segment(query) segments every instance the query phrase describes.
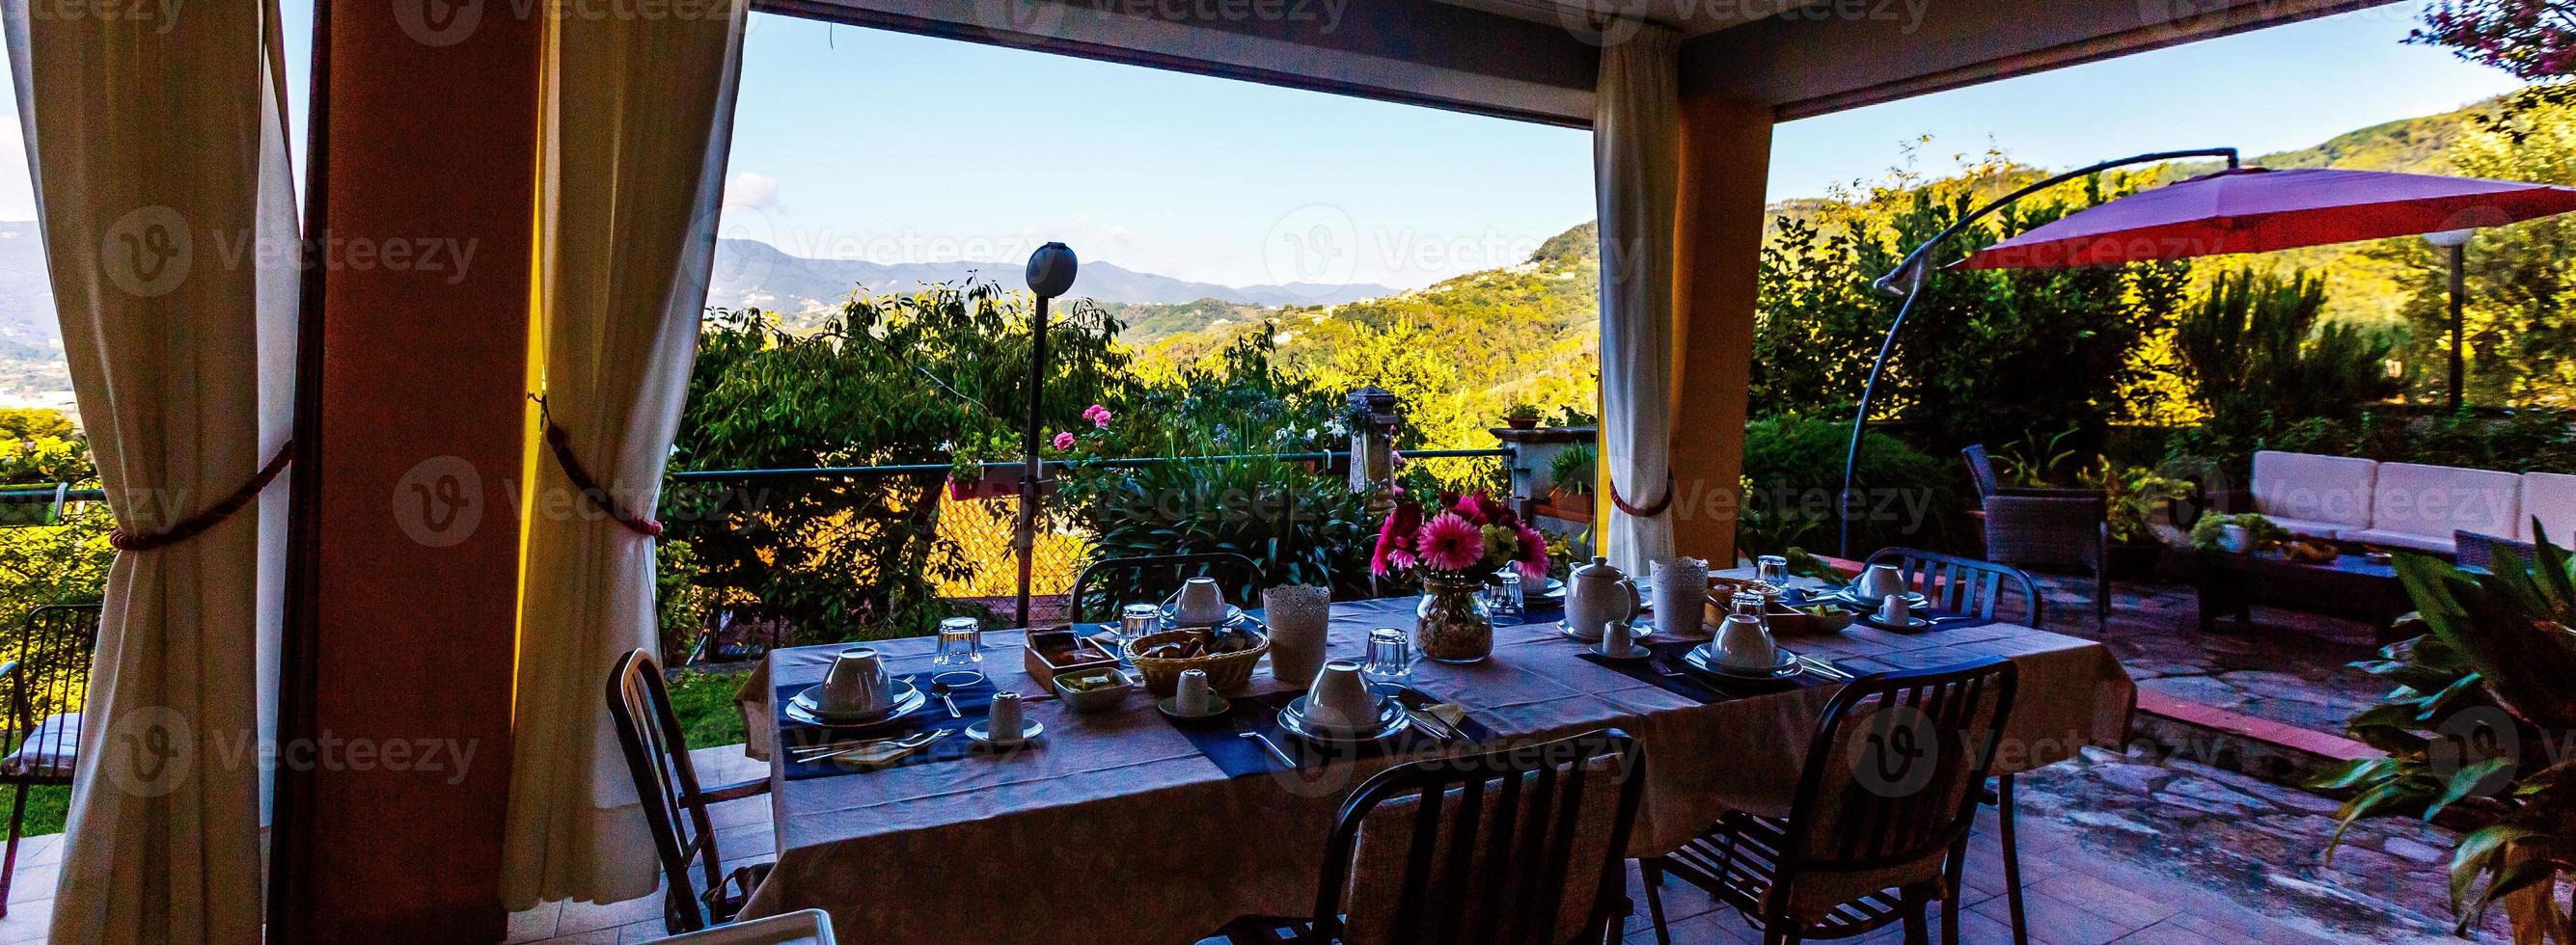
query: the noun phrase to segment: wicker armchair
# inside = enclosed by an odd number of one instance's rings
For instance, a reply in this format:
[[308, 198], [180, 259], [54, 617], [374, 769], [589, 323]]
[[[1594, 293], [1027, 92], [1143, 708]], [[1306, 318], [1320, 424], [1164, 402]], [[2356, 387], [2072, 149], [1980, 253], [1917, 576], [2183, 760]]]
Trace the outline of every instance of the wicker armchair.
[[2089, 571], [2094, 576], [2097, 622], [2107, 623], [2110, 599], [2109, 527], [2107, 520], [2107, 499], [2100, 493], [2068, 492], [2050, 495], [1997, 494], [1984, 499], [1986, 561], [2028, 568]]

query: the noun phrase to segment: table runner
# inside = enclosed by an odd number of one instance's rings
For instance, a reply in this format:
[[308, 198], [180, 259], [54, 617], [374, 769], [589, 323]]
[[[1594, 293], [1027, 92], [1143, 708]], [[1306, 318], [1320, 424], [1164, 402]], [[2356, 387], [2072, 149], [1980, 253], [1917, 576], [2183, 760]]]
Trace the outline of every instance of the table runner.
[[1704, 704], [1782, 692], [1792, 689], [1829, 682], [1811, 671], [1773, 682], [1754, 680], [1713, 679], [1691, 670], [1683, 662], [1687, 653], [1706, 641], [1686, 641], [1647, 645], [1653, 656], [1648, 660], [1611, 660], [1589, 651], [1579, 654], [1583, 660]]
[[776, 687], [772, 693], [772, 721], [780, 743], [792, 749], [860, 739], [888, 739], [909, 736], [931, 728], [948, 728], [952, 734], [889, 764], [861, 766], [826, 760], [810, 763], [797, 762], [792, 752], [782, 752], [781, 778], [792, 780], [855, 774], [898, 767], [957, 760], [978, 749], [964, 734], [966, 727], [987, 718], [993, 695], [999, 690], [988, 680], [948, 691], [960, 715], [953, 717], [930, 683], [936, 672], [923, 672], [912, 679], [926, 698], [922, 708], [902, 718], [857, 726], [824, 726], [796, 722], [785, 714], [786, 701], [816, 683], [802, 682]]
[[[1296, 914], [1311, 908], [1324, 842], [1342, 798], [1387, 762], [1377, 759], [1234, 778], [1138, 696], [1106, 714], [1075, 716], [1016, 670], [1017, 632], [993, 632], [987, 668], [997, 684], [1019, 690], [1049, 731], [1048, 750], [1005, 756], [980, 753], [948, 763], [897, 768], [858, 776], [785, 781], [772, 759], [777, 865], [744, 912], [755, 917], [808, 908], [826, 909], [844, 939], [876, 942], [1030, 941], [1191, 942], [1241, 913]], [[1497, 629], [1494, 658], [1469, 666], [1421, 663], [1413, 687], [1464, 707], [1502, 743], [1556, 739], [1604, 727], [1621, 727], [1646, 747], [1648, 780], [1630, 855], [1666, 853], [1732, 808], [1783, 816], [1815, 722], [1838, 685], [1818, 685], [1706, 704], [1585, 660], [1548, 615]], [[1840, 634], [1783, 641], [1855, 673], [1946, 665], [1989, 656], [2011, 657], [2022, 668], [2020, 694], [1998, 768], [2018, 772], [2125, 739], [2135, 688], [2107, 649], [2095, 642], [2000, 624], [1906, 636], [1857, 626]], [[1361, 659], [1369, 628], [1411, 625], [1413, 598], [1335, 605], [1327, 655]], [[757, 701], [787, 684], [820, 679], [833, 647], [774, 652], [744, 688]], [[927, 669], [933, 640], [876, 643], [898, 674]], [[1251, 698], [1290, 690], [1264, 668], [1255, 673]]]
[[[1408, 728], [1390, 743], [1331, 749], [1310, 745], [1287, 733], [1277, 721], [1277, 713], [1301, 694], [1293, 690], [1234, 699], [1227, 714], [1213, 718], [1192, 720], [1166, 717], [1167, 721], [1231, 778], [1276, 773], [1288, 770], [1259, 743], [1239, 735], [1248, 730], [1261, 735], [1304, 767], [1361, 759], [1425, 757], [1471, 749], [1473, 745], [1494, 737], [1494, 732], [1469, 716], [1458, 725], [1465, 742], [1435, 740]], [[1410, 709], [1419, 709], [1439, 701], [1420, 691], [1406, 687], [1397, 695]]]

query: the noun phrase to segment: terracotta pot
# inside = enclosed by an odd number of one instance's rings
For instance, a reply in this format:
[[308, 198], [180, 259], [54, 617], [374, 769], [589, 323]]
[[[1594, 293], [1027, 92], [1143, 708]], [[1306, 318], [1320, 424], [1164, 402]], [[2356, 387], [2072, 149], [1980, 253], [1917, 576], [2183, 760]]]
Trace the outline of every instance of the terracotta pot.
[[1508, 428], [1514, 430], [1529, 430], [1536, 429], [1540, 422], [1539, 418], [1515, 418], [1507, 417], [1503, 420]]

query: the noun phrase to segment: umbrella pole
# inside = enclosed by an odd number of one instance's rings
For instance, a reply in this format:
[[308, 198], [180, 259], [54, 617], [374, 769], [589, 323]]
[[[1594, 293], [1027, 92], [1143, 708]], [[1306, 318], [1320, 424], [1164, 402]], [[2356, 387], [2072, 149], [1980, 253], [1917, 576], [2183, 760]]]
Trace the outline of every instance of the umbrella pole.
[[1042, 392], [1046, 375], [1046, 346], [1048, 331], [1048, 298], [1040, 295], [1036, 301], [1025, 434], [1023, 475], [1020, 481], [1018, 519], [1014, 541], [1017, 558], [1016, 627], [1030, 627], [1033, 546], [1041, 469]]
[[2450, 335], [2448, 400], [2450, 412], [2457, 413], [2464, 406], [2465, 346], [2464, 330], [2465, 280], [2465, 243], [2448, 247], [2450, 258]]
[[1837, 554], [1847, 560], [1852, 558], [1851, 536], [1857, 464], [1871, 401], [1907, 317], [1930, 277], [1929, 257], [1943, 243], [1989, 215], [2028, 196], [2071, 181], [2125, 166], [2190, 158], [2224, 158], [2231, 170], [2241, 167], [2240, 152], [2232, 147], [2144, 154], [2080, 168], [2028, 185], [1973, 211], [1917, 247], [1894, 270], [1874, 281], [1876, 289], [1905, 298], [1872, 366], [1856, 414], [1848, 448], [1842, 489], [1835, 513], [1839, 527]]

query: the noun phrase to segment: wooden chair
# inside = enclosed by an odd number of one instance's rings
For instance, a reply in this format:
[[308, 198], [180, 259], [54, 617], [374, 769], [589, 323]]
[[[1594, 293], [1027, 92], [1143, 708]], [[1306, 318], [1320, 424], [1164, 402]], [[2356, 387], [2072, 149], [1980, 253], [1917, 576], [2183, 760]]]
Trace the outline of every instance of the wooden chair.
[[100, 605], [47, 605], [28, 612], [0, 665], [0, 678], [8, 684], [5, 756], [0, 756], [0, 783], [17, 786], [8, 825], [5, 858], [0, 858], [0, 916], [5, 916], [7, 896], [16, 864], [29, 792], [40, 786], [68, 786], [73, 784], [80, 731], [102, 613]]
[[[766, 778], [706, 789], [700, 787], [681, 726], [674, 712], [660, 667], [649, 653], [640, 649], [620, 657], [607, 684], [608, 705], [665, 873], [665, 930], [676, 935], [730, 922], [773, 864], [749, 865], [724, 874], [708, 811], [712, 804], [765, 794], [770, 789]], [[704, 876], [702, 885], [691, 877], [691, 863], [697, 863]]]
[[2466, 531], [2455, 531], [2455, 563], [2462, 570], [2482, 572], [2490, 571], [2499, 553], [2509, 553], [2527, 564], [2533, 562], [2537, 553], [2537, 544], [2512, 539]]
[[1159, 603], [1179, 589], [1189, 577], [1213, 576], [1229, 602], [1244, 607], [1256, 606], [1254, 599], [1266, 585], [1262, 569], [1253, 559], [1233, 552], [1211, 552], [1109, 559], [1093, 563], [1080, 572], [1073, 586], [1069, 618], [1074, 623], [1117, 620], [1116, 608], [1122, 603]]
[[[1699, 886], [1734, 908], [1763, 933], [1766, 945], [1858, 936], [1902, 921], [1908, 943], [1928, 942], [1927, 911], [1932, 901], [1947, 901], [1942, 921], [1948, 942], [1959, 941], [1960, 875], [1979, 790], [1987, 777], [2015, 696], [2017, 669], [2009, 660], [1989, 659], [1956, 667], [1870, 675], [1849, 683], [1830, 701], [1815, 733], [1786, 819], [1736, 811], [1674, 853], [1642, 863], [1649, 891], [1669, 872]], [[1658, 897], [1648, 897], [1659, 937], [1666, 933]]]
[[1394, 767], [1365, 781], [1343, 807], [1328, 841], [1313, 914], [1308, 918], [1244, 917], [1219, 931], [1232, 943], [1406, 943], [1410, 945], [1465, 943], [1615, 943], [1631, 906], [1624, 894], [1624, 853], [1643, 791], [1643, 759], [1636, 741], [1616, 729], [1472, 757], [1428, 760]]

